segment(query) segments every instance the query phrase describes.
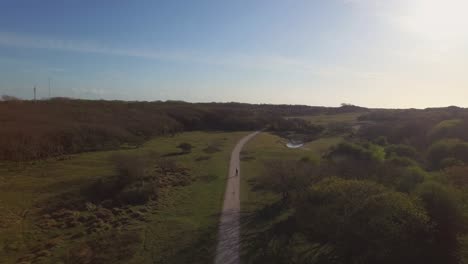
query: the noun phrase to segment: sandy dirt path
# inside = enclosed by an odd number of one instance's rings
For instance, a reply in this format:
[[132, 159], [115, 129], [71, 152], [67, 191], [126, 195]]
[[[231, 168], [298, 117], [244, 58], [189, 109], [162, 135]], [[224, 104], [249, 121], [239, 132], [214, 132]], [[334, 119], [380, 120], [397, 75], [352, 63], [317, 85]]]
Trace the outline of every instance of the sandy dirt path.
[[244, 144], [260, 132], [255, 132], [241, 139], [232, 151], [224, 200], [223, 209], [221, 214], [216, 255], [215, 264], [240, 264], [240, 163], [239, 156]]

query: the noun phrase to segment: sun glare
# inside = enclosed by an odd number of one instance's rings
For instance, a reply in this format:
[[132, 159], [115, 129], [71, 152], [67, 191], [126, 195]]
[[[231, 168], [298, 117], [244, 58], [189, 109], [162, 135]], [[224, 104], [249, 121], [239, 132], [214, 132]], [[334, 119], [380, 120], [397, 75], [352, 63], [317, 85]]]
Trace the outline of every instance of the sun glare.
[[466, 38], [468, 31], [468, 17], [466, 13], [468, 9], [468, 1], [464, 0], [414, 0], [412, 1], [406, 1], [404, 14], [401, 18], [401, 22], [406, 29], [412, 32], [419, 34], [424, 37], [434, 41], [455, 41], [462, 38]]

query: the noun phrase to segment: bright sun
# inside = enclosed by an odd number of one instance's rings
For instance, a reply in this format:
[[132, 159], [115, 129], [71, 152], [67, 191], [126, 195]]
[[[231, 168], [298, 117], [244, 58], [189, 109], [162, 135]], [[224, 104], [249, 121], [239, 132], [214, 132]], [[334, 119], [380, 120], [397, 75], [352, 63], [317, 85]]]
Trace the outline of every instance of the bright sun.
[[412, 32], [435, 41], [440, 40], [448, 41], [466, 37], [468, 33], [468, 18], [467, 14], [468, 8], [468, 0], [408, 0], [403, 3], [402, 15], [400, 18], [400, 23], [408, 30]]

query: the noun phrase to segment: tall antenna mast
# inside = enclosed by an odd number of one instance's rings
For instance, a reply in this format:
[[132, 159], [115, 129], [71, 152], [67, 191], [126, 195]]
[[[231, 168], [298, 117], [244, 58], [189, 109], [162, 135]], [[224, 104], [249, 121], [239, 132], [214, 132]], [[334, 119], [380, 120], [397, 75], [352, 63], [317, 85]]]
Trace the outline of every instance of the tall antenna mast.
[[33, 89], [34, 91], [34, 101], [36, 101], [36, 84]]
[[51, 79], [49, 76], [48, 81], [48, 85], [49, 99], [51, 98]]

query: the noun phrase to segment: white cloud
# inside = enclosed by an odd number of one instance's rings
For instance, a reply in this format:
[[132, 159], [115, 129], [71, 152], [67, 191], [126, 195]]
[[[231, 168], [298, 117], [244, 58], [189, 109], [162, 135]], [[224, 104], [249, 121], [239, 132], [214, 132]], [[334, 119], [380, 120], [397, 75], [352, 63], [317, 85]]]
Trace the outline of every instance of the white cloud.
[[64, 40], [45, 37], [29, 36], [12, 33], [0, 32], [0, 45], [23, 48], [43, 49], [85, 53], [92, 53], [108, 55], [134, 57], [162, 61], [173, 61], [177, 62], [224, 66], [225, 67], [236, 67], [236, 68], [286, 72], [298, 72], [310, 75], [331, 76], [338, 74], [346, 74], [364, 78], [368, 77], [368, 75], [338, 66], [334, 67], [326, 67], [317, 64], [310, 60], [294, 58], [280, 55], [255, 55], [235, 53], [218, 53], [200, 54], [184, 52], [149, 50], [113, 47], [90, 41], [78, 41]]

